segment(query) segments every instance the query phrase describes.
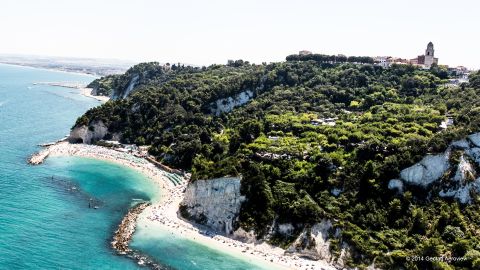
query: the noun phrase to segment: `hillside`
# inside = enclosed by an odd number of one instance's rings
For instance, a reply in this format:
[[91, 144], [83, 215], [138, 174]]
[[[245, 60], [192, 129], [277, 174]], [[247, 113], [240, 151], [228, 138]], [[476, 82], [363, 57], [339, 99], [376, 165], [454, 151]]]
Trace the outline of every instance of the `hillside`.
[[[241, 228], [282, 247], [308, 248], [311, 237], [299, 242], [305, 233], [328, 221], [329, 253], [338, 258], [345, 249], [350, 254], [343, 263], [349, 266], [366, 266], [372, 263], [381, 268], [400, 266], [410, 269], [447, 268], [447, 262], [417, 261], [408, 260], [408, 256], [432, 256], [465, 257], [463, 261], [451, 261], [449, 266], [468, 269], [480, 266], [480, 220], [477, 190], [468, 185], [469, 201], [455, 195], [441, 197], [439, 189], [459, 189], [478, 180], [479, 166], [472, 149], [476, 149], [474, 136], [463, 148], [453, 147], [452, 143], [480, 131], [480, 73], [471, 75], [469, 84], [453, 87], [446, 84], [449, 74], [440, 67], [424, 70], [402, 64], [386, 69], [372, 65], [369, 57], [337, 59], [324, 56], [307, 57], [289, 56], [285, 62], [257, 65], [239, 60], [228, 64], [198, 68], [178, 66], [165, 67], [155, 63], [139, 64], [122, 75], [106, 76], [90, 84], [100, 94], [112, 96], [113, 100], [90, 110], [76, 121], [71, 137], [78, 142], [93, 143], [101, 139], [118, 139], [123, 142], [150, 146], [149, 153], [162, 163], [193, 172], [191, 181], [230, 176], [242, 176], [241, 193], [246, 197], [234, 229]], [[425, 156], [446, 153], [445, 169], [439, 172], [426, 165]], [[426, 185], [419, 185], [412, 180], [425, 181], [421, 176], [408, 176], [404, 169], [420, 165], [430, 177]], [[459, 166], [463, 168], [469, 164], [468, 173], [460, 173], [459, 184], [450, 184]], [[81, 127], [90, 132], [88, 138], [74, 133]]]

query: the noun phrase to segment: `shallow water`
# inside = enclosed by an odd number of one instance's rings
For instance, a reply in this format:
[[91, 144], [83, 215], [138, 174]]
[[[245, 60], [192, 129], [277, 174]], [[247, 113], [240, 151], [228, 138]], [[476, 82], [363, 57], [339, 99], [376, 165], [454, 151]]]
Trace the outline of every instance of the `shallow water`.
[[218, 269], [231, 270], [254, 269], [274, 269], [269, 265], [264, 262], [259, 260], [253, 260], [244, 258], [240, 259], [236, 258], [232, 255], [227, 257], [217, 247], [213, 248], [204, 246], [178, 234], [173, 234], [168, 230], [161, 227], [149, 228], [144, 228], [140, 222], [134, 235], [134, 238], [130, 246], [134, 249], [148, 251], [147, 254], [156, 258], [162, 257], [162, 265], [178, 269]]
[[[145, 269], [129, 259], [115, 254], [109, 247], [113, 232], [123, 216], [135, 202], [156, 198], [158, 193], [150, 181], [134, 170], [105, 161], [75, 157], [49, 158], [42, 166], [31, 166], [26, 163], [28, 156], [39, 149], [36, 144], [53, 141], [66, 135], [78, 116], [91, 107], [99, 105], [98, 101], [79, 95], [79, 90], [32, 84], [36, 82], [91, 82], [94, 77], [31, 68], [0, 65], [0, 253], [0, 269]], [[134, 238], [134, 247], [147, 254], [159, 263], [174, 269], [263, 269], [240, 259], [236, 258], [179, 237], [170, 237], [160, 232], [153, 234], [147, 231], [139, 231]]]

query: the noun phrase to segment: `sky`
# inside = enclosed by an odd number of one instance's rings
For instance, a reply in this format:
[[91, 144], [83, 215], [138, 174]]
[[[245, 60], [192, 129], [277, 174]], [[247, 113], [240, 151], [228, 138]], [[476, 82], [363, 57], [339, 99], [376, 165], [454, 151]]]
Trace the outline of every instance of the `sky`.
[[387, 0], [240, 0], [236, 1], [190, 0], [23, 0], [0, 0], [0, 54], [19, 54], [122, 59], [136, 61], [178, 62], [198, 65], [221, 64], [230, 59], [241, 59], [256, 63], [282, 61], [289, 55], [305, 49], [316, 53], [364, 56], [396, 56], [409, 59], [425, 53], [427, 43], [431, 41], [435, 44], [435, 56], [439, 58], [439, 63], [453, 66], [462, 65], [476, 69], [480, 68], [480, 19], [480, 2], [475, 0], [414, 0], [391, 1]]

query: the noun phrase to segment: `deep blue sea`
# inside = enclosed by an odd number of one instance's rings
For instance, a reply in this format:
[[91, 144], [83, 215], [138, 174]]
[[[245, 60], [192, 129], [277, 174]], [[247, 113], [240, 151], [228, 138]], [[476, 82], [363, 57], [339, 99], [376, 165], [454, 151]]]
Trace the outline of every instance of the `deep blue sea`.
[[[146, 269], [132, 260], [115, 254], [109, 244], [115, 229], [125, 213], [137, 200], [151, 200], [157, 196], [151, 183], [142, 175], [131, 169], [107, 162], [91, 159], [71, 157], [61, 157], [49, 158], [42, 166], [29, 166], [25, 160], [39, 148], [37, 144], [53, 141], [65, 136], [77, 118], [91, 107], [98, 106], [99, 102], [80, 95], [78, 90], [44, 85], [33, 85], [38, 82], [91, 82], [94, 78], [90, 76], [0, 64], [0, 269]], [[259, 266], [179, 237], [174, 237], [159, 232], [153, 235], [140, 230], [135, 236], [132, 246], [151, 257], [160, 264], [175, 269], [263, 269]], [[88, 207], [96, 204], [98, 209]]]

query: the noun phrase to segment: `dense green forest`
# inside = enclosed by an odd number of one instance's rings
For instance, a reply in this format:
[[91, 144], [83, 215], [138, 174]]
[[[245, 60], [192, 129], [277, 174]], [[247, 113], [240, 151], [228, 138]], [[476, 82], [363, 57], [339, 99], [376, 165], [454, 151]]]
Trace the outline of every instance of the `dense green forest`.
[[[151, 146], [149, 152], [163, 163], [193, 172], [191, 181], [231, 175], [242, 175], [242, 193], [248, 197], [241, 210], [239, 226], [256, 231], [262, 238], [274, 221], [293, 224], [297, 233], [325, 218], [335, 221], [334, 226], [341, 229], [341, 235], [332, 242], [331, 250], [338, 255], [343, 242], [348, 243], [353, 251], [347, 265], [364, 267], [374, 262], [377, 267], [388, 268], [403, 267], [409, 269], [480, 269], [480, 208], [477, 202], [467, 205], [435, 196], [427, 196], [424, 190], [412, 188], [402, 194], [387, 189], [388, 180], [396, 177], [402, 169], [419, 161], [427, 153], [437, 153], [445, 150], [450, 142], [480, 130], [480, 73], [471, 74], [469, 83], [456, 86], [448, 85], [449, 74], [445, 68], [435, 66], [426, 71], [409, 65], [395, 65], [387, 69], [372, 64], [371, 57], [339, 58], [317, 55], [303, 57], [292, 55], [284, 62], [256, 65], [240, 60], [227, 64], [198, 68], [176, 65], [166, 68], [156, 63], [140, 64], [130, 69], [126, 74], [106, 77], [91, 83], [106, 95], [120, 96], [136, 76], [135, 90], [126, 98], [113, 100], [90, 110], [77, 120], [76, 126], [87, 125], [102, 120], [108, 127], [110, 133], [121, 133], [123, 142]], [[408, 261], [407, 256], [459, 256], [467, 259], [457, 262]], [[252, 92], [251, 100], [230, 110], [226, 109], [246, 91]], [[270, 238], [273, 243], [286, 247], [295, 237], [277, 236]], [[443, 130], [439, 124], [449, 116], [455, 124]]]

